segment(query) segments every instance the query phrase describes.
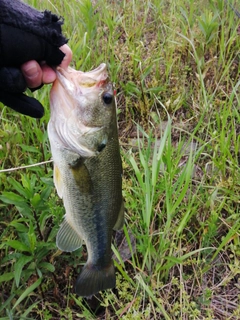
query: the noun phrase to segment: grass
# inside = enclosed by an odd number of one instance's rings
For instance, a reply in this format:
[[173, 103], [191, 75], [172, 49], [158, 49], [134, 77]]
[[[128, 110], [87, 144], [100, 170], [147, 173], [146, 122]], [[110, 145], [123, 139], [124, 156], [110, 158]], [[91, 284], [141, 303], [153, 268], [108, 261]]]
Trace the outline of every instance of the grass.
[[[46, 86], [33, 94], [45, 105], [45, 116], [40, 120], [29, 119], [3, 106], [1, 110], [0, 143], [0, 215], [0, 289], [0, 319], [206, 319], [239, 319], [240, 273], [240, 212], [239, 207], [240, 185], [239, 156], [240, 152], [239, 79], [240, 36], [239, 31], [240, 20], [228, 4], [224, 0], [208, 1], [121, 1], [41, 1], [28, 0], [30, 4], [41, 10], [49, 9], [65, 18], [63, 30], [73, 51], [73, 67], [86, 71], [104, 62], [108, 63], [111, 76], [117, 91], [119, 132], [124, 171], [123, 187], [126, 209], [126, 222], [123, 232], [116, 235], [113, 248], [117, 273], [117, 286], [90, 299], [78, 298], [73, 291], [73, 284], [86, 258], [85, 247], [71, 254], [58, 252], [55, 243], [56, 234], [64, 213], [63, 206], [53, 186], [51, 156], [46, 130], [49, 115], [49, 87]], [[27, 168], [11, 170], [23, 166]], [[229, 1], [234, 7], [236, 2]]]

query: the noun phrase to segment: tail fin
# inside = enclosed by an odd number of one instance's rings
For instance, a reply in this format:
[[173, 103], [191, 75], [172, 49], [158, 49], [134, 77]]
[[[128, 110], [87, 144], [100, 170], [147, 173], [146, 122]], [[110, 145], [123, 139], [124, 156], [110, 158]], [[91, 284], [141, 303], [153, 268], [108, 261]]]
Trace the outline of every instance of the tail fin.
[[87, 297], [95, 294], [103, 290], [114, 288], [116, 284], [116, 279], [114, 265], [112, 260], [109, 266], [110, 267], [100, 269], [100, 268], [93, 265], [93, 266], [87, 263], [78, 277], [76, 282], [75, 289], [76, 293], [80, 296]]

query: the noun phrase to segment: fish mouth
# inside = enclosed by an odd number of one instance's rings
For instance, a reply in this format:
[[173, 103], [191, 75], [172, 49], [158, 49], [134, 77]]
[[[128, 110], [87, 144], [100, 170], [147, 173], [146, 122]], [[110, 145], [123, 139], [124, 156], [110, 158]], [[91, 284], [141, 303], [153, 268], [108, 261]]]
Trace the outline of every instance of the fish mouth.
[[88, 89], [99, 88], [104, 87], [109, 81], [107, 69], [107, 64], [103, 63], [96, 68], [92, 70], [87, 72], [77, 71], [69, 66], [66, 70], [58, 66], [56, 70], [57, 77], [62, 86], [72, 94], [82, 94], [87, 93]]

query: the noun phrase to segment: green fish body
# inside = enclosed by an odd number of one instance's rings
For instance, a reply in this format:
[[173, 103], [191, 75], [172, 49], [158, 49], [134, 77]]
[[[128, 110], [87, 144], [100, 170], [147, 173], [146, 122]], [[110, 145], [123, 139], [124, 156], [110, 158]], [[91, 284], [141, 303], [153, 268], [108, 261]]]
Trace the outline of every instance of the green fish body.
[[69, 68], [65, 70], [58, 68], [56, 80], [51, 91], [51, 116], [48, 126], [48, 132], [54, 164], [54, 181], [58, 194], [63, 200], [66, 213], [57, 235], [56, 243], [60, 250], [71, 252], [81, 247], [83, 240], [86, 245], [88, 254], [88, 259], [76, 282], [76, 293], [81, 296], [90, 296], [102, 290], [115, 287], [116, 281], [111, 249], [112, 230], [122, 228], [124, 221], [124, 210], [122, 196], [122, 169], [118, 136], [115, 101], [111, 84], [108, 78], [105, 64], [101, 64], [97, 69], [85, 73]]

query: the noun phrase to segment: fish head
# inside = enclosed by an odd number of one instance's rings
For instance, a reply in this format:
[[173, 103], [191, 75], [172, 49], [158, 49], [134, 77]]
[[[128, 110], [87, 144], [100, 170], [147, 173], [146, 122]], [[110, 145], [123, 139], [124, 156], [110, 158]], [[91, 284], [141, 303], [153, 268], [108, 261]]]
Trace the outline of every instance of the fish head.
[[116, 126], [116, 108], [112, 85], [109, 79], [106, 64], [102, 63], [98, 68], [88, 72], [77, 71], [69, 67], [65, 69], [58, 67], [56, 71], [57, 78], [52, 87], [50, 96], [51, 108], [51, 113], [50, 126], [54, 126], [54, 131], [65, 147], [84, 156], [89, 157], [95, 155], [107, 142], [110, 138]]

